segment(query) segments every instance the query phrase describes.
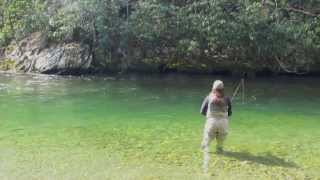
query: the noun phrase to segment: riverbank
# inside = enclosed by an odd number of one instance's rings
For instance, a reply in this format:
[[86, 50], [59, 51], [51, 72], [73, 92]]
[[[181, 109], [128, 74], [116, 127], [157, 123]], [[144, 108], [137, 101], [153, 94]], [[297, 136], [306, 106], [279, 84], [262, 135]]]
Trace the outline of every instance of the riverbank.
[[140, 73], [159, 73], [163, 74], [170, 73], [199, 74], [203, 74], [226, 75], [240, 77], [271, 76], [293, 75], [294, 76], [320, 76], [320, 71], [319, 66], [315, 61], [312, 66], [309, 64], [303, 67], [291, 69], [287, 65], [272, 63], [268, 65], [259, 65], [258, 61], [262, 57], [257, 57], [248, 61], [257, 61], [256, 65], [247, 66], [236, 61], [232, 58], [227, 58], [222, 60], [206, 59], [206, 60], [197, 58], [190, 60], [186, 60], [180, 59], [185, 63], [180, 63], [173, 57], [170, 59], [162, 59], [161, 56], [145, 57], [132, 57], [124, 59], [116, 58], [111, 61], [103, 59], [108, 57], [97, 56], [93, 51], [91, 47], [87, 44], [76, 41], [66, 42], [52, 42], [43, 33], [36, 32], [18, 42], [13, 42], [5, 48], [0, 49], [0, 70], [11, 72], [17, 72], [47, 74], [74, 75], [99, 74], [110, 74], [139, 72]]

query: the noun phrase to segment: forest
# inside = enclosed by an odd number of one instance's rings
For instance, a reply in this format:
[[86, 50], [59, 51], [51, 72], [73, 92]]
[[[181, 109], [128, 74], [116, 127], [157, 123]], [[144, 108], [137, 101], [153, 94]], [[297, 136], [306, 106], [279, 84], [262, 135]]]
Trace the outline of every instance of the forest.
[[41, 32], [47, 39], [49, 43], [58, 43], [75, 42], [88, 45], [93, 58], [92, 64], [90, 68], [94, 71], [110, 71], [123, 72], [132, 70], [137, 71], [145, 71], [168, 72], [174, 71], [183, 72], [225, 72], [229, 73], [250, 72], [261, 72], [302, 74], [316, 72], [320, 72], [320, 4], [318, 0], [196, 0], [58, 0], [54, 1], [38, 0], [0, 0], [0, 49], [4, 49], [35, 32]]

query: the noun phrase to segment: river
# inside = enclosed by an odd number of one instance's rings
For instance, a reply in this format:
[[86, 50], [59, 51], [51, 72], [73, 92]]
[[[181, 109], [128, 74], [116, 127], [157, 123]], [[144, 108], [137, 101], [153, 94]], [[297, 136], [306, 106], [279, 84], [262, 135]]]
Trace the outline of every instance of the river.
[[1, 73], [0, 81], [0, 179], [212, 179], [316, 179], [320, 177], [320, 113], [319, 109], [320, 99], [320, 78], [285, 77], [245, 79], [245, 100], [243, 104], [240, 96], [236, 96], [233, 102], [233, 115], [230, 120], [230, 132], [225, 145], [225, 154], [219, 155], [214, 153], [214, 141], [212, 145], [212, 154], [209, 177], [202, 174], [202, 155], [200, 148], [204, 118], [199, 113], [199, 107], [204, 97], [209, 91], [214, 80], [221, 79], [225, 82], [226, 93], [230, 95], [240, 79], [227, 77], [196, 75], [150, 75], [136, 74], [116, 76], [84, 76], [25, 75]]

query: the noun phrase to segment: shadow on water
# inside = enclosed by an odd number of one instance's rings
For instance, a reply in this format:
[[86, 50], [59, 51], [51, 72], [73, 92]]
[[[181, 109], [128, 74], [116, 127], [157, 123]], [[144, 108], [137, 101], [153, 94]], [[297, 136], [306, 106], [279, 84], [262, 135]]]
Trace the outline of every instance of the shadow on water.
[[264, 155], [254, 155], [248, 152], [241, 152], [223, 151], [225, 152], [221, 155], [229, 157], [234, 158], [241, 161], [248, 161], [256, 163], [263, 164], [269, 166], [280, 166], [285, 167], [298, 168], [299, 166], [293, 162], [290, 162], [271, 154], [270, 152], [269, 152]]

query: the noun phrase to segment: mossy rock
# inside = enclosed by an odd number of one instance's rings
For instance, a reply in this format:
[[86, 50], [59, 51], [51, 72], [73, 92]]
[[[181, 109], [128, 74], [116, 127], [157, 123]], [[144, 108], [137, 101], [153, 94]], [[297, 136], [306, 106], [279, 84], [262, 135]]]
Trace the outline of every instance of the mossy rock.
[[16, 65], [15, 61], [11, 59], [5, 59], [2, 61], [0, 61], [0, 69], [6, 71], [15, 69], [15, 65]]
[[9, 54], [13, 52], [17, 47], [16, 45], [13, 44], [15, 43], [11, 43], [10, 45], [5, 48], [6, 55], [7, 54]]

